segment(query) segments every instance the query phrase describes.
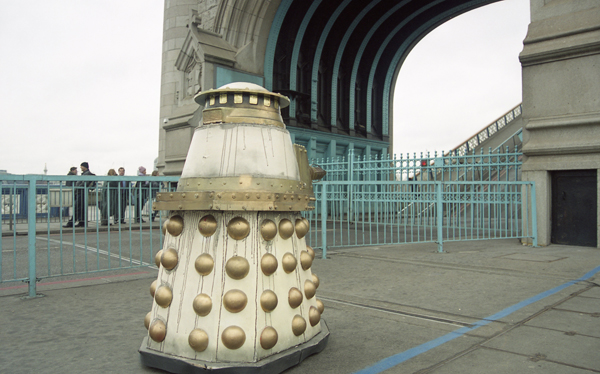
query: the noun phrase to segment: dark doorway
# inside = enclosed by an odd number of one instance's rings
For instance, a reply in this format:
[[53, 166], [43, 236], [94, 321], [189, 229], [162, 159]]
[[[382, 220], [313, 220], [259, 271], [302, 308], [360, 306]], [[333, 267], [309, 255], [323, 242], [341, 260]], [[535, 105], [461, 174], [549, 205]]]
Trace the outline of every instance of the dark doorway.
[[558, 171], [552, 172], [552, 223], [551, 242], [558, 244], [597, 247], [597, 170], [571, 170], [569, 171]]

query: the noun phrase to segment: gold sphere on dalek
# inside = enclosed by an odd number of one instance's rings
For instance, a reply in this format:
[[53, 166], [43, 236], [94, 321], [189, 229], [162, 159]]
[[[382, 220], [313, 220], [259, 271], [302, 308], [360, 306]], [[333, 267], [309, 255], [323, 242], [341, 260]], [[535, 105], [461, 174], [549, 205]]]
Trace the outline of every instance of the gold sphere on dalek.
[[203, 107], [201, 123], [195, 130], [176, 192], [160, 192], [152, 209], [170, 211], [164, 227], [164, 246], [155, 258], [160, 273], [151, 286], [152, 308], [143, 320], [149, 331], [139, 351], [145, 365], [176, 373], [201, 373], [228, 368], [249, 373], [278, 373], [300, 363], [298, 357], [305, 358], [324, 349], [330, 332], [321, 317], [324, 307], [317, 294], [318, 278], [312, 272], [314, 252], [305, 239], [311, 225], [300, 212], [313, 210], [315, 200], [311, 181], [323, 178], [325, 172], [309, 165], [306, 148], [292, 143], [279, 109], [290, 105], [286, 97], [250, 83], [232, 83], [219, 88], [199, 93], [194, 100]]

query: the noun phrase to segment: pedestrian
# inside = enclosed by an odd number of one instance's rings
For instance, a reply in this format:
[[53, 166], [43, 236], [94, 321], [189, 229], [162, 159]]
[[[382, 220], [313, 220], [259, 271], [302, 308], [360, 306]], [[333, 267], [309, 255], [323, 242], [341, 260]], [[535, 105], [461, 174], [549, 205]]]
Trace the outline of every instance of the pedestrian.
[[[77, 175], [77, 168], [74, 166], [72, 166], [69, 171], [67, 175], [68, 176]], [[65, 226], [62, 227], [72, 227], [73, 225], [73, 216], [71, 216], [69, 220]], [[69, 208], [70, 207], [66, 206], [63, 209], [63, 216], [69, 216]], [[73, 181], [68, 180], [70, 181], [66, 181], [66, 186], [72, 188], [73, 184], [74, 184]], [[71, 203], [73, 203], [73, 197], [71, 197], [70, 202]], [[65, 201], [62, 202], [65, 203]]]
[[[77, 175], [78, 172], [76, 167], [74, 166], [72, 167], [71, 167], [67, 175]], [[73, 185], [73, 181], [67, 181], [66, 184], [66, 186], [71, 186]]]
[[[150, 183], [150, 190], [151, 202], [155, 201], [156, 196], [160, 188], [161, 183], [158, 181], [153, 181], [151, 182]], [[158, 214], [158, 211], [156, 211], [152, 210], [151, 217], [151, 221], [153, 222]], [[154, 176], [158, 176], [159, 174], [158, 170], [154, 170], [151, 175]]]
[[[103, 188], [102, 193], [101, 221], [101, 225], [106, 226], [111, 225], [110, 221], [110, 217], [114, 217], [115, 224], [118, 219], [118, 204], [119, 190], [118, 192], [119, 185], [119, 181], [106, 181]], [[110, 169], [107, 174], [109, 176], [117, 176], [117, 172], [113, 169]]]
[[[73, 219], [67, 223], [64, 227], [85, 227], [87, 223], [87, 197], [89, 189], [95, 186], [95, 181], [78, 181], [75, 182], [74, 201], [74, 210]], [[82, 172], [82, 176], [91, 176], [96, 175], [90, 172], [88, 162], [81, 162], [80, 168]], [[78, 223], [73, 226], [74, 220]]]
[[[119, 199], [118, 204], [119, 214], [118, 219], [119, 223], [124, 224], [125, 222], [124, 217], [125, 219], [125, 210], [129, 203], [130, 199], [130, 181], [123, 180], [118, 182]], [[118, 169], [118, 175], [122, 177], [125, 176], [125, 170], [123, 166]]]
[[[149, 181], [147, 180], [145, 181], [138, 181], [135, 185], [135, 204], [136, 208], [135, 213], [135, 223], [142, 223], [146, 222], [142, 218], [142, 210], [148, 200], [149, 192]], [[146, 169], [143, 165], [138, 168], [138, 176], [146, 176]]]

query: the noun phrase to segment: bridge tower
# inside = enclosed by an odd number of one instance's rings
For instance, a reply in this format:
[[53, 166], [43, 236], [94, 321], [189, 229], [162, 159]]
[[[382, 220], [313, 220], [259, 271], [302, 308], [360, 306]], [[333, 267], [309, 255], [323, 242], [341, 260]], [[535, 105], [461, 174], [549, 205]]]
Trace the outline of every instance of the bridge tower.
[[553, 243], [598, 246], [600, 207], [598, 203], [599, 190], [600, 146], [600, 1], [556, 1], [531, 0], [531, 21], [520, 58], [522, 65], [523, 89], [524, 152], [523, 179], [536, 182], [539, 245], [547, 245]]

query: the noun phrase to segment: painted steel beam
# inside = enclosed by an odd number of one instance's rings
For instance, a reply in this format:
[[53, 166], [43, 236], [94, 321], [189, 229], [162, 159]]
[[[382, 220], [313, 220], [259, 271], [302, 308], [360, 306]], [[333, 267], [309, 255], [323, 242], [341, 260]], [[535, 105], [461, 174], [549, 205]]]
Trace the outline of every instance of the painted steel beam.
[[[311, 84], [311, 122], [317, 122], [318, 98], [317, 89], [318, 91], [318, 75], [321, 57], [322, 55], [324, 46], [328, 36], [334, 24], [342, 12], [352, 0], [344, 0], [336, 9], [332, 16], [329, 19], [322, 32], [316, 49], [312, 67]], [[332, 128], [334, 125], [332, 122]], [[332, 85], [333, 87], [333, 80]]]
[[270, 30], [266, 48], [264, 66], [265, 88], [271, 92], [273, 88], [273, 75], [275, 54], [277, 42], [284, 19], [293, 1], [294, 0], [282, 0], [275, 16]]
[[[367, 98], [366, 102], [367, 108], [367, 118], [366, 129], [367, 133], [370, 133], [372, 125], [372, 91], [376, 70], [383, 53], [393, 38], [406, 24], [419, 15], [434, 6], [444, 1], [445, 0], [437, 0], [419, 9], [418, 11], [412, 13], [405, 18], [392, 30], [381, 44], [374, 58], [370, 69], [367, 87]], [[382, 126], [382, 133], [387, 136], [388, 133], [388, 126], [386, 120]], [[382, 114], [382, 119], [388, 116], [389, 112], [384, 111]], [[382, 103], [386, 100], [384, 95], [382, 98]], [[384, 84], [388, 84], [387, 78]]]
[[[413, 42], [420, 39], [422, 35], [427, 33], [444, 23], [448, 20], [475, 8], [493, 3], [500, 0], [473, 0], [450, 9], [434, 17], [428, 22], [416, 29], [399, 47], [390, 63], [383, 86], [382, 105], [382, 132], [385, 134], [389, 133], [389, 108], [392, 97], [391, 93], [392, 89], [392, 83], [396, 74], [399, 72], [399, 64], [405, 54], [409, 52], [409, 49]], [[370, 74], [369, 85], [369, 89], [368, 93], [370, 94], [372, 85], [371, 76]], [[375, 66], [372, 72], [374, 78]], [[370, 105], [370, 99], [367, 104]]]
[[[296, 91], [297, 87], [297, 68], [300, 51], [300, 49], [306, 30], [311, 19], [322, 0], [314, 0], [304, 17], [295, 38], [290, 67], [290, 91]], [[296, 100], [292, 97], [290, 100], [289, 114], [290, 118], [296, 118]]]
[[[371, 40], [372, 36], [382, 24], [398, 10], [411, 1], [412, 0], [403, 0], [385, 13], [370, 29], [361, 44], [355, 58], [351, 74], [349, 90], [349, 125], [353, 130], [355, 122], [354, 114], [355, 104], [355, 87], [358, 74], [358, 69], [364, 53], [364, 51]], [[368, 128], [366, 133], [370, 133], [370, 128]], [[371, 116], [367, 111], [367, 117]], [[444, 0], [437, 0], [442, 1]]]
[[[353, 58], [350, 78], [344, 78], [345, 85], [349, 83], [345, 97], [349, 98], [347, 118], [349, 119], [348, 128], [352, 130], [356, 127], [355, 109], [357, 94], [356, 89], [361, 63], [368, 68], [366, 100], [366, 129], [369, 134], [372, 130], [374, 109], [373, 98], [381, 92], [381, 125], [382, 135], [388, 136], [390, 127], [390, 107], [392, 84], [399, 69], [398, 64], [418, 39], [441, 23], [471, 8], [491, 3], [499, 0], [483, 0], [465, 1], [437, 15], [430, 10], [436, 6], [448, 4], [448, 0], [437, 0], [426, 3], [415, 11], [406, 14], [399, 24], [387, 35], [381, 44], [374, 55], [369, 54], [367, 62], [366, 50], [373, 47], [374, 38], [383, 25], [399, 15], [399, 11], [408, 4], [418, 4], [411, 0], [403, 0], [386, 10], [368, 30]], [[331, 96], [330, 124], [332, 128], [337, 126], [338, 107], [338, 81], [341, 69], [343, 55], [347, 51], [352, 36], [375, 6], [381, 4], [381, 0], [374, 0], [358, 6], [359, 13], [352, 19], [342, 25], [345, 29], [343, 35], [337, 44], [337, 49], [333, 63], [330, 88]], [[316, 123], [318, 119], [319, 96], [318, 92], [320, 63], [324, 53], [324, 49], [334, 25], [353, 0], [338, 0], [337, 6], [320, 33], [311, 68], [310, 115], [311, 122]], [[282, 0], [275, 16], [269, 35], [265, 58], [265, 88], [272, 90], [274, 82], [274, 61], [279, 38], [286, 15], [291, 11], [294, 0]], [[289, 90], [297, 91], [297, 69], [302, 43], [306, 41], [306, 32], [323, 0], [312, 1], [310, 7], [304, 15], [295, 35], [289, 67]], [[406, 25], [420, 15], [428, 11], [435, 16], [409, 35], [408, 39], [395, 41], [401, 31], [406, 29]], [[378, 69], [384, 77], [383, 87], [374, 94], [373, 90]], [[296, 117], [296, 102], [292, 97], [289, 114], [292, 119]], [[390, 60], [390, 49], [397, 46], [398, 41], [402, 42], [400, 49], [395, 52]], [[381, 65], [390, 63], [388, 67]]]
[[[352, 34], [360, 22], [368, 13], [372, 8], [380, 2], [380, 0], [374, 0], [369, 3], [350, 24], [340, 43], [340, 47], [337, 51], [333, 69], [331, 89], [331, 126], [335, 127], [337, 123], [336, 116], [337, 118], [337, 82], [343, 53], [348, 42]], [[354, 128], [354, 124], [350, 123], [348, 128], [353, 129]]]

